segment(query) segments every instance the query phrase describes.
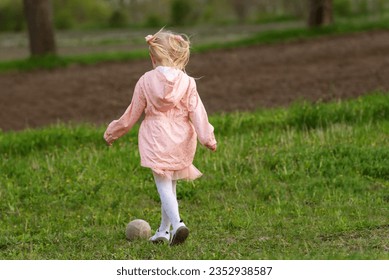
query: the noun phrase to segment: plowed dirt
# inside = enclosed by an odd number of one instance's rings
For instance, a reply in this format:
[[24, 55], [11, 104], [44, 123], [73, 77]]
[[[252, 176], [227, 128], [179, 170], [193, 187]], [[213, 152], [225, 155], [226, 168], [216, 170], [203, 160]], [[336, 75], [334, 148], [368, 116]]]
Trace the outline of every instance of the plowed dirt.
[[[197, 83], [198, 90], [209, 114], [224, 111], [245, 111], [271, 107], [286, 106], [297, 100], [326, 101], [352, 98], [376, 90], [389, 91], [389, 31], [376, 31], [342, 36], [333, 36], [278, 44], [253, 46], [241, 48], [215, 51], [193, 55], [187, 69], [189, 75], [198, 78]], [[25, 73], [12, 73], [0, 74], [0, 128], [4, 131], [40, 127], [59, 122], [85, 122], [97, 124], [104, 124], [121, 115], [130, 103], [134, 86], [140, 76], [152, 67], [148, 59], [128, 62], [116, 63], [103, 63], [91, 66], [71, 66], [67, 68], [48, 71], [39, 70]]]

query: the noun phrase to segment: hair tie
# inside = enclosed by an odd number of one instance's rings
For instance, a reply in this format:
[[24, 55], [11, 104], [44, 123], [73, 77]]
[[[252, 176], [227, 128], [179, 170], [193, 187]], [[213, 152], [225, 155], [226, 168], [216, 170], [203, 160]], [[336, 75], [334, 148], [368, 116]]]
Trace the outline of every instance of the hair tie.
[[183, 42], [184, 42], [184, 40], [182, 36], [180, 35], [173, 35], [173, 38], [178, 41]]
[[146, 41], [149, 45], [150, 41], [155, 37], [153, 35], [147, 35], [145, 38]]

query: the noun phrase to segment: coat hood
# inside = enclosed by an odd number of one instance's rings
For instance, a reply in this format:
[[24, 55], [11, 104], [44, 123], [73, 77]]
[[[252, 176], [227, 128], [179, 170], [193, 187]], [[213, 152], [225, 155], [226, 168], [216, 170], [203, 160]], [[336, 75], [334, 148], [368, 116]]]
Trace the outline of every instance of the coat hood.
[[186, 93], [189, 87], [190, 83], [190, 77], [182, 71], [171, 67], [165, 67], [159, 66], [153, 70], [146, 73], [145, 81], [144, 85], [148, 98], [154, 106], [160, 111], [167, 111], [171, 109], [177, 105]]

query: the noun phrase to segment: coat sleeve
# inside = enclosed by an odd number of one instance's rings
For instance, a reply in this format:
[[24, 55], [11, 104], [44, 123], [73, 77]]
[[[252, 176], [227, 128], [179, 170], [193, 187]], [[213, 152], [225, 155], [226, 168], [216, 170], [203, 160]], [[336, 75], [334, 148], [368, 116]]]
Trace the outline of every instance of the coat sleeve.
[[192, 123], [193, 124], [199, 140], [201, 144], [209, 148], [213, 147], [217, 143], [214, 135], [214, 128], [209, 122], [208, 118], [207, 113], [203, 104], [197, 91], [196, 86], [194, 86], [188, 98], [188, 102], [189, 116]]
[[139, 80], [135, 87], [133, 96], [132, 100], [130, 104], [122, 116], [117, 120], [112, 121], [108, 126], [104, 134], [104, 138], [106, 142], [110, 145], [116, 140], [121, 137], [125, 134], [133, 127], [140, 117], [145, 109], [146, 105], [146, 100]]

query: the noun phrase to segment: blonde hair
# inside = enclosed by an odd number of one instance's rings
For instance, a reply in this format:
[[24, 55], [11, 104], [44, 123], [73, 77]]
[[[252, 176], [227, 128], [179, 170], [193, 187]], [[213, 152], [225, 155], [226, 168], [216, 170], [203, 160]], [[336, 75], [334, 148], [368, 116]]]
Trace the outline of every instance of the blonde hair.
[[170, 31], [164, 30], [163, 28], [153, 35], [149, 35], [145, 37], [146, 41], [149, 46], [149, 50], [151, 55], [160, 63], [164, 66], [168, 66], [176, 68], [185, 71], [185, 67], [189, 61], [190, 53], [190, 42], [189, 37], [184, 34], [177, 34]]

